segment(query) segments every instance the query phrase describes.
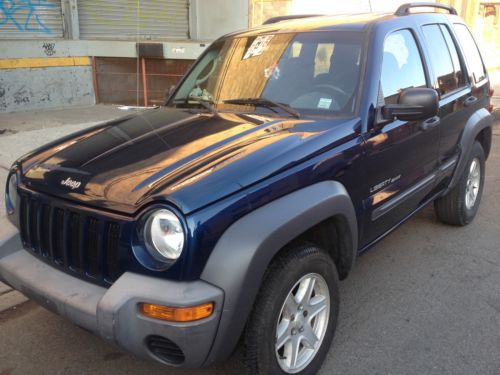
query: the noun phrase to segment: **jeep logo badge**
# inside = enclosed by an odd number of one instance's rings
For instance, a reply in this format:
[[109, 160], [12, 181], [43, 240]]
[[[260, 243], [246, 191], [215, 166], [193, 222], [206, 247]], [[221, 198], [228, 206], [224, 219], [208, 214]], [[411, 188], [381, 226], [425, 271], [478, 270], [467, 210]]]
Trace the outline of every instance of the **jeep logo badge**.
[[81, 186], [81, 181], [77, 181], [73, 180], [69, 177], [65, 180], [63, 180], [59, 183], [63, 186], [65, 186], [71, 188], [73, 191]]

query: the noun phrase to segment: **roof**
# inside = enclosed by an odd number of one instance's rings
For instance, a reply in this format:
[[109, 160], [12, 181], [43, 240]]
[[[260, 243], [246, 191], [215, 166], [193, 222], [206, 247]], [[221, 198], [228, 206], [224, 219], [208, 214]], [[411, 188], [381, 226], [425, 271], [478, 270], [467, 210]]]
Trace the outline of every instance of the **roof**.
[[[430, 15], [437, 16], [448, 16], [444, 13], [438, 12], [419, 12], [408, 15], [397, 15], [393, 13], [368, 13], [335, 15], [326, 15], [318, 16], [304, 15], [303, 18], [294, 18], [262, 25], [248, 30], [233, 33], [225, 36], [235, 36], [244, 37], [264, 33], [297, 32], [320, 31], [346, 30], [353, 31], [366, 31], [374, 25], [379, 23], [398, 19], [409, 16], [425, 17]], [[414, 4], [405, 4], [405, 6], [415, 6]], [[416, 6], [424, 5], [429, 5], [423, 3]]]
[[319, 31], [337, 30], [342, 29], [362, 31], [370, 27], [373, 23], [384, 20], [392, 19], [396, 17], [392, 14], [386, 13], [363, 13], [359, 14], [327, 15], [293, 19], [258, 26], [251, 29], [230, 34], [232, 36], [248, 36], [258, 33], [275, 32], [296, 32]]

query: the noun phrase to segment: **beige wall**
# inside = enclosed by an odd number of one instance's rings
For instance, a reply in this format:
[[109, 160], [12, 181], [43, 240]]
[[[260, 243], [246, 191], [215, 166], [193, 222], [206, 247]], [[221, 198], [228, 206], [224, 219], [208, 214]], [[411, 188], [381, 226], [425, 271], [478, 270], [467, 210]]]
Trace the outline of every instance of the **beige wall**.
[[491, 69], [500, 69], [500, 1], [462, 0], [441, 0], [440, 2], [454, 6], [460, 15], [469, 25], [479, 44], [486, 64]]
[[249, 22], [251, 27], [255, 26], [260, 25], [268, 19], [275, 16], [283, 15], [287, 15], [291, 13], [292, 0], [249, 0]]

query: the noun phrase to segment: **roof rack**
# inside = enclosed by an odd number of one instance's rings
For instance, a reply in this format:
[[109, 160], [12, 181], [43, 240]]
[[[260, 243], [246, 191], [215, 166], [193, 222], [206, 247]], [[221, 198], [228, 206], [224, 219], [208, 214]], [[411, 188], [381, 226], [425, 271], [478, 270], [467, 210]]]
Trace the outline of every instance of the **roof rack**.
[[275, 23], [283, 21], [290, 20], [308, 18], [321, 16], [323, 15], [317, 14], [306, 14], [302, 15], [293, 15], [281, 16], [273, 17], [267, 20], [262, 25], [266, 25]]
[[437, 8], [441, 9], [448, 10], [450, 14], [457, 15], [457, 13], [456, 9], [451, 6], [450, 6], [443, 4], [436, 3], [432, 3], [428, 2], [430, 3], [407, 3], [400, 6], [395, 13], [396, 16], [402, 16], [409, 15], [410, 13], [410, 8], [427, 7]]

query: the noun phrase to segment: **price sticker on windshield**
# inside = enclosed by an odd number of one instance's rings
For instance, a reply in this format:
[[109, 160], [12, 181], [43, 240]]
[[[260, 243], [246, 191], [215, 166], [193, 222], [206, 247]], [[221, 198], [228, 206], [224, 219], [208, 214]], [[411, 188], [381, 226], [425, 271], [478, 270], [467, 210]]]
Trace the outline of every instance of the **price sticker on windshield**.
[[328, 98], [320, 98], [320, 99], [318, 103], [317, 107], [321, 109], [330, 109], [331, 105], [333, 100]]
[[243, 60], [261, 55], [263, 53], [274, 36], [275, 35], [261, 35], [263, 36], [258, 36], [253, 42], [246, 52], [243, 58]]

